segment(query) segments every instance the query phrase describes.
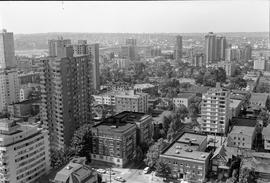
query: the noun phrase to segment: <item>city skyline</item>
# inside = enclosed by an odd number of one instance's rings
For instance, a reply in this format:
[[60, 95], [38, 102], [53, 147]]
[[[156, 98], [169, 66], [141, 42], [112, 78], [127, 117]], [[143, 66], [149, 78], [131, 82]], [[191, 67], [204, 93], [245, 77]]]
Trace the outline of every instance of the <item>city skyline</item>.
[[[236, 1], [173, 1], [117, 2], [45, 2], [0, 2], [0, 28], [5, 28], [14, 32], [14, 34], [24, 34], [53, 32], [78, 32], [101, 33], [182, 33], [221, 32], [268, 32], [269, 28], [269, 2], [265, 0], [261, 1], [245, 1], [240, 0]], [[148, 15], [151, 9], [151, 16]]]

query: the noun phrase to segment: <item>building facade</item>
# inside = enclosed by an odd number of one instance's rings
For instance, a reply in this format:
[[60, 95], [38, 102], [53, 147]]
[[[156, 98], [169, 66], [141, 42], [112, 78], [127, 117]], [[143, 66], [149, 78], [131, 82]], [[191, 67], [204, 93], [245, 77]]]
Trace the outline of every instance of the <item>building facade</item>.
[[226, 73], [227, 76], [233, 76], [235, 72], [236, 68], [236, 64], [234, 62], [226, 61], [220, 61], [222, 62], [218, 62], [218, 67], [220, 67], [224, 69]]
[[13, 33], [11, 32], [7, 32], [6, 28], [5, 30], [4, 28], [1, 33], [0, 31], [0, 69], [11, 68], [16, 67], [17, 65], [17, 61], [15, 58], [14, 40]]
[[7, 112], [7, 105], [18, 102], [19, 100], [19, 87], [18, 74], [16, 69], [4, 69], [0, 70], [0, 112], [4, 112], [3, 113]]
[[207, 138], [206, 136], [193, 133], [188, 133], [186, 132], [176, 140], [169, 146], [163, 150], [160, 156], [160, 159], [169, 165], [171, 169], [173, 177], [183, 179], [189, 182], [203, 182], [208, 172], [209, 166], [210, 153], [203, 152], [207, 145]]
[[255, 127], [243, 126], [234, 126], [228, 136], [228, 141], [227, 145], [231, 147], [234, 147], [248, 149], [252, 149], [256, 133], [255, 131]]
[[216, 61], [216, 36], [213, 32], [209, 32], [205, 37], [205, 49], [206, 61], [206, 65], [213, 63]]
[[178, 35], [177, 37], [176, 35], [176, 59], [177, 61], [181, 61], [182, 57], [182, 36]]
[[219, 86], [216, 87], [218, 88], [212, 88], [207, 91], [207, 93], [203, 94], [202, 99], [201, 111], [202, 121], [203, 119], [201, 128], [203, 132], [214, 133], [223, 134], [227, 133], [228, 126], [229, 120], [229, 103], [230, 105], [229, 96], [229, 92]]
[[148, 110], [148, 94], [144, 93], [137, 93], [133, 90], [129, 90], [121, 92], [120, 92], [115, 95], [116, 112], [119, 113], [123, 111], [127, 111], [140, 112], [146, 113]]
[[180, 107], [180, 105], [183, 105], [188, 108], [192, 100], [196, 95], [197, 94], [191, 93], [183, 93], [181, 94], [177, 97], [173, 98], [173, 103], [176, 107]]
[[270, 125], [268, 125], [268, 126], [263, 128], [262, 133], [262, 138], [264, 142], [264, 149], [270, 151]]
[[48, 42], [49, 52], [49, 56], [54, 57], [58, 57], [56, 56], [63, 57], [67, 54], [65, 53], [66, 49], [65, 48], [71, 44], [71, 40], [69, 39], [63, 39], [63, 37], [59, 37], [58, 39], [49, 40]]
[[50, 156], [49, 147], [48, 132], [36, 127], [38, 126], [16, 124], [16, 122], [12, 120], [6, 119], [0, 119], [0, 125], [1, 135], [0, 133], [1, 145], [0, 152], [1, 160], [0, 162], [2, 171], [0, 173], [0, 178], [1, 182], [23, 183], [24, 182], [31, 183], [35, 183], [43, 175], [47, 173], [50, 169]]
[[90, 56], [88, 55], [73, 57], [73, 52], [72, 47], [68, 51], [66, 57], [59, 58], [57, 57], [49, 57], [41, 60], [42, 64], [41, 71], [41, 119], [45, 128], [49, 130], [52, 148], [62, 149], [69, 144], [75, 130], [82, 124], [89, 123], [91, 115], [91, 92], [93, 91], [92, 86], [92, 64]]

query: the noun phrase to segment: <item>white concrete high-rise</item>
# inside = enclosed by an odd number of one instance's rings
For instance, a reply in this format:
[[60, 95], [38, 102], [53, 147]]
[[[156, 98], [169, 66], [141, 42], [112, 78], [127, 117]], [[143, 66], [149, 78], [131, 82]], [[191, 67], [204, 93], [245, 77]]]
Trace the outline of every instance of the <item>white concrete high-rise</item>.
[[15, 67], [17, 66], [17, 62], [15, 58], [14, 41], [13, 33], [11, 32], [7, 32], [7, 30], [3, 29], [1, 33], [0, 31], [0, 69], [10, 68]]
[[4, 118], [0, 120], [0, 162], [1, 166], [0, 177], [0, 182], [7, 183], [35, 183], [43, 175], [47, 173], [50, 169], [50, 155], [49, 148], [48, 131], [41, 129], [36, 126], [32, 125], [27, 125], [17, 124], [15, 120], [11, 119]]
[[220, 134], [224, 134], [226, 133], [228, 128], [230, 115], [229, 114], [229, 103], [230, 105], [229, 97], [229, 93], [226, 89], [221, 88], [219, 83], [217, 83], [217, 87], [216, 88], [212, 88], [207, 91], [207, 93], [203, 94], [202, 99], [201, 111], [202, 119], [201, 130], [204, 132]]

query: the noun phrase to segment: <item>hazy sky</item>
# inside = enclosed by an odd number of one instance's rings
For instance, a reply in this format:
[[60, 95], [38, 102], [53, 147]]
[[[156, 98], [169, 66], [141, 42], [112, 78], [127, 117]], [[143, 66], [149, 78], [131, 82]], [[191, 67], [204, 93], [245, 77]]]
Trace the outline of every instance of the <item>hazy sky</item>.
[[230, 0], [224, 1], [220, 0], [212, 1], [139, 1], [125, 2], [121, 1], [117, 2], [110, 1], [98, 2], [65, 2], [61, 1], [55, 2], [10, 2], [0, 2], [0, 28], [5, 28], [16, 34], [21, 33], [69, 32], [123, 32], [140, 33], [144, 32], [155, 33], [177, 33], [200, 32], [245, 32], [268, 31], [269, 25], [269, 1], [265, 0]]

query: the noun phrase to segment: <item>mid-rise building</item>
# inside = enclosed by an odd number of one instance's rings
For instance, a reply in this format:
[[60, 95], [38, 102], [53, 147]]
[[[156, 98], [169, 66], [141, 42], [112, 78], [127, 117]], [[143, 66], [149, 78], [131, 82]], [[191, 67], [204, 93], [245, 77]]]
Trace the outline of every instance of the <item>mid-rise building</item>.
[[136, 58], [136, 46], [130, 45], [125, 45], [121, 46], [120, 54], [120, 58], [128, 59], [132, 61], [134, 61]]
[[205, 179], [208, 172], [209, 165], [210, 153], [204, 152], [207, 146], [207, 136], [189, 132], [185, 132], [179, 137], [170, 145], [163, 150], [159, 158], [170, 166], [173, 177], [183, 179], [189, 182], [203, 182]]
[[203, 53], [199, 53], [201, 54], [197, 54], [193, 55], [192, 61], [192, 65], [196, 67], [201, 67], [205, 66], [205, 59], [204, 61], [205, 58]]
[[122, 167], [126, 165], [131, 159], [135, 157], [136, 153], [136, 138], [137, 140], [136, 131], [136, 124], [132, 123], [128, 123], [119, 119], [111, 117], [106, 119], [102, 122], [92, 127], [92, 147], [91, 158], [92, 162], [99, 161], [114, 165], [118, 167]]
[[188, 108], [192, 100], [196, 95], [197, 94], [191, 93], [182, 93], [180, 94], [176, 97], [173, 98], [173, 103], [176, 107], [180, 107], [180, 105], [183, 105], [187, 107]]
[[254, 60], [254, 64], [253, 69], [255, 70], [259, 70], [264, 71], [266, 68], [266, 63], [267, 63], [265, 59], [263, 58], [261, 58], [257, 60]]
[[34, 72], [33, 71], [26, 73], [22, 73], [18, 75], [19, 84], [21, 85], [25, 85], [30, 83], [34, 83], [38, 84], [40, 81], [40, 73], [38, 72]]
[[176, 59], [177, 61], [181, 61], [182, 57], [182, 36], [178, 35], [177, 37], [176, 35], [176, 50], [175, 48], [176, 52]]
[[7, 105], [10, 104], [14, 103], [19, 101], [19, 87], [18, 74], [16, 69], [3, 69], [1, 70], [0, 71], [0, 112], [4, 112], [3, 113], [7, 112]]
[[11, 68], [16, 67], [17, 65], [17, 61], [15, 58], [14, 40], [13, 33], [11, 32], [7, 32], [6, 28], [5, 30], [4, 28], [0, 33], [0, 69]]
[[135, 38], [129, 38], [127, 39], [126, 40], [126, 45], [136, 46], [137, 44], [137, 42]]
[[92, 61], [90, 55], [77, 56], [73, 57], [73, 49], [71, 46], [66, 48], [67, 55], [61, 58], [57, 57], [49, 57], [41, 59], [41, 111], [41, 120], [45, 128], [49, 130], [51, 143], [52, 148], [62, 149], [69, 145], [74, 132], [81, 124], [89, 123], [91, 115], [91, 93], [93, 89], [92, 80], [93, 76], [92, 69]]
[[236, 64], [234, 62], [226, 61], [221, 61], [220, 63], [219, 61], [217, 65], [219, 65], [217, 66], [222, 68], [226, 71], [226, 75], [229, 76], [233, 76], [235, 72], [236, 68]]
[[119, 113], [123, 111], [127, 111], [140, 112], [146, 113], [148, 110], [148, 94], [144, 93], [140, 93], [136, 92], [133, 90], [129, 90], [120, 92], [115, 96], [116, 109], [116, 112]]
[[222, 134], [228, 133], [227, 132], [227, 131], [229, 123], [229, 107], [230, 103], [229, 98], [229, 92], [225, 89], [221, 88], [218, 83], [216, 88], [210, 88], [206, 93], [202, 95], [202, 103], [201, 108], [202, 124], [201, 128], [203, 132]]
[[29, 183], [33, 183], [37, 182], [40, 177], [45, 174], [50, 170], [50, 158], [48, 134], [46, 130], [41, 129], [36, 126], [31, 125], [27, 125], [17, 124], [15, 120], [5, 118], [0, 120], [0, 140], [1, 144], [0, 155], [0, 161], [1, 167], [0, 178], [1, 182], [20, 183], [25, 182]]
[[245, 126], [234, 126], [231, 131], [228, 135], [228, 140], [227, 145], [231, 147], [234, 147], [248, 149], [252, 149], [256, 133], [255, 131], [255, 127]]
[[119, 59], [115, 59], [115, 61], [119, 69], [128, 69], [129, 66], [131, 62], [129, 62], [131, 61], [127, 59], [123, 59], [119, 58], [121, 59], [117, 58]]
[[152, 138], [153, 132], [152, 117], [144, 113], [141, 113], [125, 111], [118, 114], [105, 119], [104, 121], [92, 127], [92, 133], [93, 138], [92, 143], [93, 149], [91, 155], [92, 160], [97, 161], [107, 162], [107, 163], [122, 167], [126, 165], [132, 157], [134, 157], [136, 153], [136, 146], [144, 143], [148, 143]]

